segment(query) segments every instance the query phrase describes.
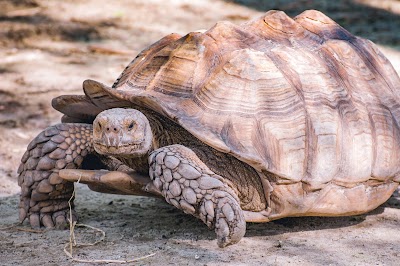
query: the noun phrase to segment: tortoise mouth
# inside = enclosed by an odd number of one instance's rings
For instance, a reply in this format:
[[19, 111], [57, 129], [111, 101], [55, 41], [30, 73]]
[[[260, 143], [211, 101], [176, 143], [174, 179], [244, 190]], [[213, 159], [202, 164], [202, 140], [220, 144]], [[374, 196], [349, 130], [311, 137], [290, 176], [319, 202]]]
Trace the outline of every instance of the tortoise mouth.
[[148, 151], [145, 149], [144, 145], [144, 141], [131, 143], [112, 145], [108, 145], [103, 142], [99, 141], [94, 141], [94, 149], [100, 154], [106, 155], [125, 156], [131, 156], [140, 155]]

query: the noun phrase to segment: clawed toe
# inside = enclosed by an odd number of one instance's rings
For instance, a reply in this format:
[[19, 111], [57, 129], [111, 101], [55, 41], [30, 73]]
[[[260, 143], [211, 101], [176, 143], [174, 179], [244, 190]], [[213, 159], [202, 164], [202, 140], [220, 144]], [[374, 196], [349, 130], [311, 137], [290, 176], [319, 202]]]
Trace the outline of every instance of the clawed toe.
[[[33, 228], [39, 228], [43, 226], [47, 228], [65, 228], [69, 220], [68, 216], [70, 210], [68, 202], [73, 193], [73, 183], [63, 180], [59, 175], [59, 170], [67, 168], [79, 168], [82, 163], [84, 157], [92, 151], [91, 136], [91, 125], [81, 124], [61, 124], [47, 128], [41, 133], [29, 144], [26, 152], [21, 160], [21, 164], [18, 171], [19, 175], [18, 179], [18, 183], [21, 187], [20, 203], [19, 208], [19, 218], [22, 223], [26, 218]], [[74, 219], [77, 219], [74, 213]]]
[[239, 242], [245, 233], [246, 225], [243, 212], [240, 206], [240, 202], [234, 191], [225, 183], [223, 178], [215, 174], [203, 164], [200, 161], [192, 151], [185, 147], [178, 145], [173, 145], [167, 147], [161, 148], [154, 152], [149, 158], [150, 170], [150, 176], [153, 181], [153, 186], [157, 189], [161, 191], [167, 202], [182, 210], [186, 213], [191, 214], [199, 218], [210, 228], [214, 228], [217, 235], [219, 247], [224, 247]]
[[237, 207], [237, 201], [231, 197], [227, 196], [219, 199], [217, 208], [216, 212], [215, 231], [217, 235], [217, 242], [218, 246], [222, 248], [236, 243], [244, 236], [246, 229], [246, 224], [244, 216], [242, 211], [238, 205]]

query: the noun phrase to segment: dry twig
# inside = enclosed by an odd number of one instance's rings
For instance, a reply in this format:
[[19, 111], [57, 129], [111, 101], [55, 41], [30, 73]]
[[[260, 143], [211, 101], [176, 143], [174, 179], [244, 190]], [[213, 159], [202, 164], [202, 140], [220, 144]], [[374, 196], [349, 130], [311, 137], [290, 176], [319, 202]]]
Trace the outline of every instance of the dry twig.
[[15, 223], [11, 225], [4, 227], [0, 227], [0, 231], [11, 229], [12, 229], [21, 224], [23, 223], [19, 222], [16, 222], [18, 223]]
[[[76, 197], [76, 189], [75, 186], [72, 195], [68, 202], [69, 206], [70, 214], [69, 213], [70, 233], [69, 242], [65, 244], [63, 251], [72, 261], [84, 263], [120, 263], [120, 264], [136, 262], [153, 256], [157, 253], [152, 253], [148, 255], [130, 260], [121, 260], [103, 259], [89, 260], [77, 258], [73, 256], [73, 247], [77, 248], [87, 246], [92, 246], [96, 245], [104, 240], [106, 235], [104, 231], [98, 228], [89, 225], [83, 224], [77, 224], [72, 218], [72, 207], [71, 202], [74, 197]], [[96, 231], [101, 233], [101, 238], [92, 243], [77, 243], [75, 236], [75, 227], [85, 227]], [[80, 178], [79, 178], [76, 183], [80, 183]], [[69, 246], [69, 252], [67, 249]]]
[[20, 227], [16, 227], [23, 224], [21, 223], [23, 222], [18, 222], [9, 226], [0, 228], [0, 231], [9, 230], [11, 229], [21, 231], [33, 233], [43, 233], [47, 231], [46, 229], [44, 230], [37, 230], [28, 228]]

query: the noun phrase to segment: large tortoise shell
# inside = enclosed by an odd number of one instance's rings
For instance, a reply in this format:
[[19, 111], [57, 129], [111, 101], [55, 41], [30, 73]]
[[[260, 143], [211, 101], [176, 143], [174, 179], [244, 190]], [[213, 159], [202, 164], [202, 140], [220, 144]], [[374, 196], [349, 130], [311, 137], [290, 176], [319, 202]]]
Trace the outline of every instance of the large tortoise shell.
[[[319, 214], [335, 215], [334, 207], [344, 205], [339, 214], [356, 213], [375, 207], [388, 198], [398, 184], [400, 142], [400, 79], [389, 62], [372, 42], [352, 35], [321, 12], [309, 10], [292, 19], [280, 11], [270, 11], [264, 16], [238, 26], [227, 22], [220, 22], [206, 32], [193, 32], [182, 37], [176, 34], [168, 35], [139, 54], [127, 67], [111, 88], [91, 80], [84, 82], [86, 96], [99, 108], [88, 111], [93, 116], [101, 110], [130, 103], [151, 109], [176, 122], [200, 140], [218, 150], [230, 154], [254, 167], [261, 175], [267, 176], [270, 184], [270, 205], [278, 217], [286, 215]], [[54, 101], [55, 107], [68, 115], [72, 113], [60, 99]]]

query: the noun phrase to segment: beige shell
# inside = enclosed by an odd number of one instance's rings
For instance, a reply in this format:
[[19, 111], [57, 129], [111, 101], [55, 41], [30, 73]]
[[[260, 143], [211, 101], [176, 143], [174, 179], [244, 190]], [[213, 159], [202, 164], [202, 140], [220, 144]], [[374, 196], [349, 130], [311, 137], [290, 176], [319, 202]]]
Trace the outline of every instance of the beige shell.
[[[173, 34], [165, 37], [141, 53], [125, 70], [111, 88], [94, 81], [84, 82], [85, 93], [96, 108], [86, 110], [66, 107], [66, 101], [70, 104], [72, 98], [59, 98], [54, 101], [55, 108], [72, 117], [84, 117], [78, 113], [94, 116], [101, 110], [119, 106], [141, 106], [149, 108], [175, 121], [197, 138], [218, 150], [230, 154], [254, 167], [265, 180], [269, 201], [268, 220], [289, 216], [314, 215], [339, 215], [360, 213], [373, 209], [389, 198], [399, 183], [400, 157], [400, 79], [389, 62], [372, 42], [352, 35], [329, 18], [317, 11], [306, 11], [293, 19], [278, 11], [270, 11], [265, 16], [238, 26], [227, 22], [220, 22], [204, 33], [194, 32], [183, 37]], [[77, 104], [88, 99], [75, 95]]]

